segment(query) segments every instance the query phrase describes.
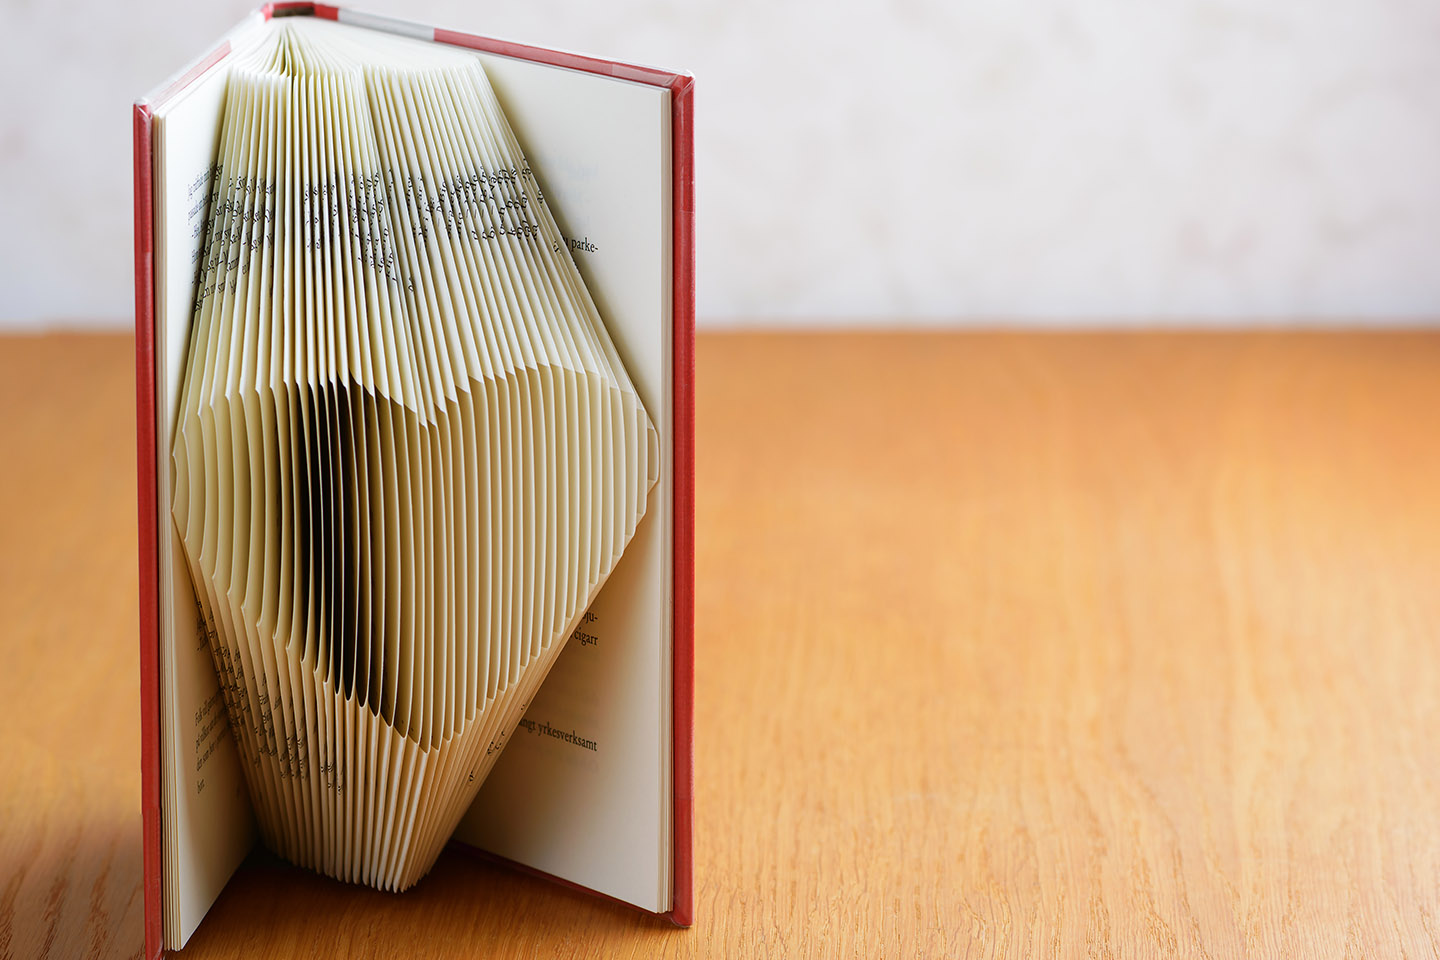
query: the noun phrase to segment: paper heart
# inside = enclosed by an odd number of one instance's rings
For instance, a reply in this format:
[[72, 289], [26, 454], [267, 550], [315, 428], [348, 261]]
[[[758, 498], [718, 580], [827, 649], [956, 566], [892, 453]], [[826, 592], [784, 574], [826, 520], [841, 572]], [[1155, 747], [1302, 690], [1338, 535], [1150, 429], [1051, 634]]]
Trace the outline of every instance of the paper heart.
[[173, 456], [173, 509], [262, 835], [285, 858], [346, 880], [401, 890], [423, 877], [473, 798], [544, 675], [633, 535], [659, 470], [658, 439], [477, 60], [469, 54], [377, 35], [355, 39], [310, 19], [286, 27], [231, 70]]

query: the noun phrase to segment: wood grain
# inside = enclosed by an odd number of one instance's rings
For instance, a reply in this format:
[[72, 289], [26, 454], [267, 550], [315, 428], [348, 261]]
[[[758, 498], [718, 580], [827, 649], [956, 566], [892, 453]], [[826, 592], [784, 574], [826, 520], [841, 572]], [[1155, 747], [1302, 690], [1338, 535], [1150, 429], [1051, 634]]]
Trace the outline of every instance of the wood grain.
[[[697, 600], [697, 926], [686, 932], [460, 855], [447, 855], [418, 889], [399, 897], [338, 885], [258, 855], [234, 878], [185, 957], [318, 956], [894, 956], [1435, 956], [1440, 940], [1440, 334], [705, 335], [700, 342]], [[138, 757], [130, 342], [119, 337], [0, 339], [0, 619], [5, 637], [0, 675], [0, 956], [134, 956], [140, 949]]]

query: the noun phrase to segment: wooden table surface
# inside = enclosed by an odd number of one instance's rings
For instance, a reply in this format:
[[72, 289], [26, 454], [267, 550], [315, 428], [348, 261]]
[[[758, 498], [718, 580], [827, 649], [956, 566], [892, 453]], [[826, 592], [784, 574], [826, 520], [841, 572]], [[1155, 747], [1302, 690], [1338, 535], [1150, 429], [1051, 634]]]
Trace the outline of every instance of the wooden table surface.
[[[201, 927], [184, 957], [769, 956], [1434, 957], [1440, 942], [1440, 334], [1315, 334], [708, 336], [698, 346], [696, 925], [686, 932], [472, 859], [447, 855], [419, 888], [398, 897], [341, 885], [257, 856], [241, 870]], [[141, 943], [132, 352], [128, 337], [70, 336], [0, 339], [0, 956], [134, 957]]]

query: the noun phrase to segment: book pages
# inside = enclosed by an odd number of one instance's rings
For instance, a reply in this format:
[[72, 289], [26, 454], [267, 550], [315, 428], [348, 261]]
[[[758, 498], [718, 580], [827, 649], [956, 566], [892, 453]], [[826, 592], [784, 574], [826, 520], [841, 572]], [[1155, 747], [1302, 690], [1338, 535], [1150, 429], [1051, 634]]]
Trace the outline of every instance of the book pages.
[[630, 541], [659, 472], [658, 437], [595, 308], [477, 59], [460, 51], [303, 18], [277, 24], [272, 36], [231, 65], [206, 240], [173, 446], [173, 516], [193, 582], [260, 830], [268, 845], [291, 861], [345, 880], [396, 890], [413, 885], [432, 865], [560, 649]]

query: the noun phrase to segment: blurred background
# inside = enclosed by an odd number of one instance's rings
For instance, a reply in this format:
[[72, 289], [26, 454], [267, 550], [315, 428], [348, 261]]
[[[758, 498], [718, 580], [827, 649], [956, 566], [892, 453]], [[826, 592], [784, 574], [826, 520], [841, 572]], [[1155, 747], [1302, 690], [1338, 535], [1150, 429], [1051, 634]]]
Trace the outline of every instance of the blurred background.
[[[697, 78], [698, 309], [701, 326], [1412, 324], [1440, 317], [1440, 4], [1430, 0], [938, 0], [660, 3], [635, 0], [479, 4], [450, 0], [368, 0], [359, 8], [474, 32], [692, 71]], [[0, 223], [0, 328], [128, 327], [132, 324], [131, 101], [198, 54], [256, 4], [248, 0], [211, 3], [6, 0], [0, 34]]]

